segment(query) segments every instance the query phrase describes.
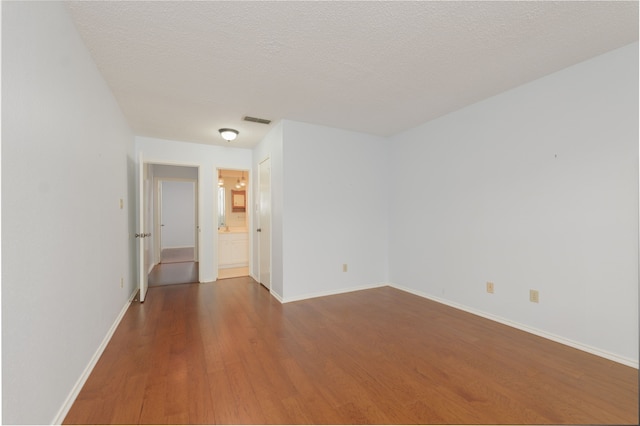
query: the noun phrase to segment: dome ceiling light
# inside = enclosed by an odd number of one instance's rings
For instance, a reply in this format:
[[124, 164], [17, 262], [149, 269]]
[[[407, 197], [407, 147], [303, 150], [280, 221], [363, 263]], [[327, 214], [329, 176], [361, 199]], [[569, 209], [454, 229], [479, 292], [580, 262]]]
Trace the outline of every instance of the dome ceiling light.
[[218, 130], [222, 138], [229, 142], [233, 141], [237, 137], [239, 133], [237, 130], [228, 128], [222, 128]]

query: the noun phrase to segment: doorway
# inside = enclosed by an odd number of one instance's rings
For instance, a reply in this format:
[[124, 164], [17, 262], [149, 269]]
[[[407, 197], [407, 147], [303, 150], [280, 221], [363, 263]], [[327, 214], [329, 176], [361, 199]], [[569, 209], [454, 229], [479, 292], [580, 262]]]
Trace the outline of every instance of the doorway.
[[217, 211], [218, 245], [218, 279], [235, 278], [249, 275], [249, 216], [250, 212], [248, 200], [249, 190], [249, 170], [244, 170], [217, 169], [217, 201], [218, 207]]
[[198, 249], [199, 245], [198, 194], [198, 182], [199, 170], [197, 166], [184, 166], [161, 164], [151, 164], [150, 169], [154, 189], [151, 203], [153, 207], [153, 227], [154, 231], [153, 246], [153, 266], [149, 272], [148, 277], [149, 286], [155, 286], [175, 284], [195, 283], [199, 282]]
[[158, 182], [159, 206], [158, 213], [160, 226], [159, 241], [160, 263], [171, 263], [196, 262], [196, 241], [197, 237], [196, 218], [196, 190], [197, 180], [188, 179], [169, 179], [159, 178]]

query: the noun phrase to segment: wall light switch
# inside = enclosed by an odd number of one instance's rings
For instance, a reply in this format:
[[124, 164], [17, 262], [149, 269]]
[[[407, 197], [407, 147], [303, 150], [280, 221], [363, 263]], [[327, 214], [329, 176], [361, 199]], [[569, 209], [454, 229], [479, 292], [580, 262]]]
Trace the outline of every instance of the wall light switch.
[[347, 272], [348, 270], [348, 266], [345, 262], [345, 264], [343, 264], [342, 268], [343, 272]]
[[494, 293], [494, 283], [492, 282], [487, 282], [486, 285], [486, 292], [489, 293]]
[[124, 202], [122, 198], [120, 198], [119, 203], [120, 209], [123, 209], [124, 205]]

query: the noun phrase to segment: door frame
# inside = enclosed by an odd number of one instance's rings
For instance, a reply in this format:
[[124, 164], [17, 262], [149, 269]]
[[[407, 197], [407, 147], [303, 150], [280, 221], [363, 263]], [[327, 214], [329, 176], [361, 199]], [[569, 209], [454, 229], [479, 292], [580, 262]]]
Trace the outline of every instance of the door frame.
[[[202, 174], [201, 165], [194, 163], [186, 163], [169, 161], [157, 160], [153, 158], [143, 158], [143, 150], [139, 150], [139, 162], [144, 161], [142, 166], [147, 167], [156, 165], [197, 168], [196, 195], [196, 211], [197, 216], [196, 229], [196, 252], [198, 256], [202, 249], [202, 239], [200, 234], [202, 229], [201, 225], [201, 221], [203, 217], [202, 210], [202, 200], [201, 187], [200, 183], [202, 178]], [[157, 219], [155, 216], [155, 206], [152, 214], [154, 222], [154, 238], [157, 233], [156, 227]], [[155, 258], [156, 237], [153, 242], [154, 246], [150, 250]], [[201, 276], [202, 273], [200, 268], [198, 268], [198, 281], [202, 283]], [[155, 193], [152, 201], [156, 204], [158, 200]], [[137, 199], [135, 203], [139, 204], [141, 200]], [[155, 259], [153, 259], [154, 263], [156, 259], [159, 261], [159, 256]], [[153, 187], [151, 190], [154, 191]]]
[[[222, 165], [217, 165], [214, 170], [215, 176], [212, 178], [217, 182], [221, 171], [244, 172], [248, 174], [247, 185], [245, 191], [245, 210], [247, 217], [248, 249], [248, 260], [249, 276], [252, 272], [253, 260], [253, 241], [251, 237], [252, 229], [255, 222], [255, 212], [251, 210], [253, 186], [251, 182], [254, 171], [250, 168], [226, 167]], [[214, 263], [215, 279], [218, 280], [218, 273], [220, 269], [220, 261], [219, 263], [220, 253], [219, 248], [220, 244], [218, 231], [216, 229], [214, 239]], [[214, 229], [218, 228], [219, 219], [218, 186], [216, 182], [213, 196], [214, 204]]]

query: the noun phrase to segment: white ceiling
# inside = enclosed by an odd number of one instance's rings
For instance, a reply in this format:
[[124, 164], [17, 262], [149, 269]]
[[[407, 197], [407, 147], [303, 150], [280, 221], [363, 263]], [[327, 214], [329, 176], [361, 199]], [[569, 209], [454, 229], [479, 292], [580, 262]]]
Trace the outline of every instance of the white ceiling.
[[[253, 147], [272, 127], [241, 121], [246, 115], [274, 120], [289, 119], [385, 136], [392, 135], [447, 113], [638, 39], [638, 2], [447, 2], [443, 1], [311, 2], [178, 1], [160, 2], [71, 2], [67, 5], [79, 31], [136, 135], [208, 144]], [[241, 132], [232, 144], [221, 139], [216, 129], [229, 126]]]

